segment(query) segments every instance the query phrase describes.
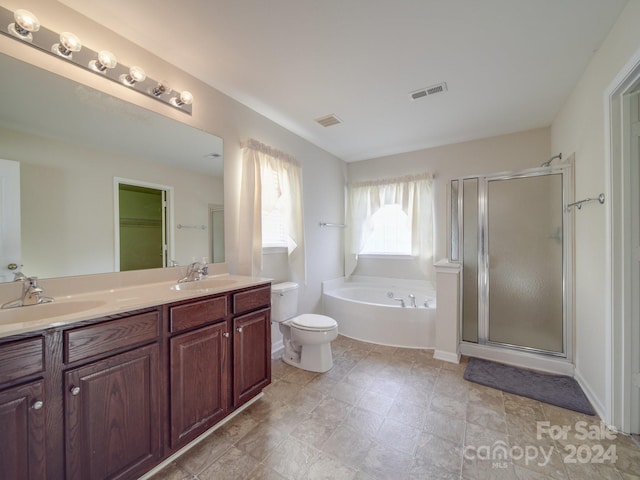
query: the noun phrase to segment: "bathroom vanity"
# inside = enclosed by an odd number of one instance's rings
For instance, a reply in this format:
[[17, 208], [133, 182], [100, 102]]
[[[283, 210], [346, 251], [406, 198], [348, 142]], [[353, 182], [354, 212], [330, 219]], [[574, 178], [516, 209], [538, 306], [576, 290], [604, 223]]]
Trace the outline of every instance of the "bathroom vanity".
[[[30, 331], [28, 319], [7, 327], [7, 311], [0, 312], [0, 426], [3, 447], [0, 464], [3, 479], [136, 479], [191, 442], [259, 393], [271, 380], [270, 295], [271, 286], [268, 280], [226, 275], [227, 281], [205, 286], [197, 282], [183, 287], [164, 283], [85, 294], [72, 301], [95, 306], [81, 313], [70, 311], [48, 321], [45, 315], [34, 322]], [[19, 317], [47, 306], [20, 307]], [[61, 299], [56, 311], [64, 311], [68, 299]]]

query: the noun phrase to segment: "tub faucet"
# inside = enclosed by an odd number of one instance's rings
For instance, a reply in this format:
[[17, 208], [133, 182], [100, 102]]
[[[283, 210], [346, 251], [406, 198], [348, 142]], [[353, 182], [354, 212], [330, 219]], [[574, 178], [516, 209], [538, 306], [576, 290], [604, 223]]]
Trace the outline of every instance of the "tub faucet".
[[416, 308], [416, 306], [415, 295], [411, 294], [409, 294], [408, 297], [410, 302], [410, 306], [414, 308]]
[[6, 303], [2, 305], [3, 309], [40, 304], [45, 303], [50, 303], [54, 301], [54, 298], [41, 295], [44, 291], [38, 284], [37, 277], [30, 277], [22, 276], [15, 280], [23, 283], [21, 298]]

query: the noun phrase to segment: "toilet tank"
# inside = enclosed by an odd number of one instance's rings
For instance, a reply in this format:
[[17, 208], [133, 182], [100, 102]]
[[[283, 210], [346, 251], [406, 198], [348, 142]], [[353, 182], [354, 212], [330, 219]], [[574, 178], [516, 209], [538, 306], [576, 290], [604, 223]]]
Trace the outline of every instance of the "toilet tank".
[[285, 282], [272, 285], [271, 294], [271, 320], [275, 322], [281, 322], [290, 318], [291, 318], [297, 314], [297, 306], [298, 284], [293, 282]]

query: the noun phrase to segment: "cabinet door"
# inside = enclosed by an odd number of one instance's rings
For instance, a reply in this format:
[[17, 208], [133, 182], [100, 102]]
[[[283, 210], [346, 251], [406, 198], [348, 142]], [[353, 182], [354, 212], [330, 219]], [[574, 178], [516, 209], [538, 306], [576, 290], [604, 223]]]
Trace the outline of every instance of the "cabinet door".
[[229, 337], [227, 322], [223, 322], [171, 338], [170, 343], [171, 440], [171, 447], [175, 448], [184, 445], [223, 418], [227, 411], [228, 385], [227, 356]]
[[255, 396], [271, 382], [271, 357], [270, 309], [266, 308], [249, 314], [234, 318], [234, 362], [233, 366], [234, 384], [234, 406], [239, 406]]
[[0, 431], [4, 440], [0, 449], [0, 477], [4, 480], [33, 480], [45, 478], [45, 424], [44, 391], [43, 381], [37, 382], [9, 389], [0, 393]]
[[111, 357], [67, 372], [65, 376], [65, 426], [67, 479], [90, 480], [135, 478], [154, 465], [160, 457], [161, 442], [160, 431], [161, 420], [158, 402], [159, 396], [158, 345], [154, 344]]

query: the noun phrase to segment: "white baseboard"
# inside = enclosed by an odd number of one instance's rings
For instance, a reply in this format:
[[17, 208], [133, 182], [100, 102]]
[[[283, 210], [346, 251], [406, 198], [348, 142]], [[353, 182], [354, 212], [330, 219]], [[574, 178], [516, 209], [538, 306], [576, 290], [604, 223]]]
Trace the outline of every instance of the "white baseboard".
[[460, 363], [460, 359], [461, 357], [460, 353], [455, 352], [451, 352], [439, 350], [435, 349], [433, 357], [437, 360], [440, 360], [452, 363]]
[[271, 345], [273, 346], [272, 347], [271, 358], [274, 359], [280, 358], [284, 352], [284, 345], [282, 340], [281, 340]]
[[589, 384], [585, 379], [582, 374], [578, 368], [576, 368], [574, 373], [574, 377], [580, 386], [595, 410], [598, 416], [606, 422], [605, 410], [604, 406], [600, 400], [595, 394]]

